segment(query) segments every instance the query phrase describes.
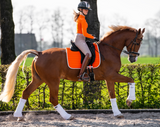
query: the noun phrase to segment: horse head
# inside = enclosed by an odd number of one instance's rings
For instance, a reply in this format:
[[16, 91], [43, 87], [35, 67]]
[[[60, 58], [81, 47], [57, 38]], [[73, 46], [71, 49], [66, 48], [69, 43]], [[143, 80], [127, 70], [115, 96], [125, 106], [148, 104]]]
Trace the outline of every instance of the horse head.
[[135, 34], [134, 36], [136, 37], [132, 38], [132, 36], [130, 37], [129, 38], [126, 42], [126, 45], [125, 46], [127, 47], [127, 51], [126, 52], [128, 55], [128, 59], [131, 63], [136, 62], [138, 57], [140, 54], [139, 55], [138, 51], [141, 45], [141, 43], [143, 39], [143, 34], [145, 31], [145, 27], [141, 32], [141, 29], [135, 31], [136, 36]]
[[[144, 28], [141, 32], [141, 29], [137, 30], [134, 28], [126, 26], [110, 26], [109, 28], [113, 29], [112, 30], [112, 31], [106, 33], [103, 37], [100, 42], [100, 44], [106, 45], [114, 50], [114, 54], [116, 50], [119, 54], [122, 52], [122, 51], [127, 54], [129, 55], [128, 59], [131, 63], [136, 62], [137, 58], [140, 54], [139, 55], [138, 51], [141, 45], [141, 41], [143, 40], [143, 34], [145, 30]], [[122, 49], [126, 46], [127, 47], [127, 51]]]

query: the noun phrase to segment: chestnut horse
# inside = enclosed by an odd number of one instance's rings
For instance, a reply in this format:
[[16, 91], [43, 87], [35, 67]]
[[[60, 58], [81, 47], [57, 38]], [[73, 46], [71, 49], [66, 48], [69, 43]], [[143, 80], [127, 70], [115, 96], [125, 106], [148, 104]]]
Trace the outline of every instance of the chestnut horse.
[[[10, 66], [7, 72], [5, 86], [3, 92], [1, 93], [0, 100], [5, 102], [9, 102], [13, 95], [18, 68], [22, 61], [26, 59], [28, 54], [31, 53], [35, 54], [36, 56], [33, 61], [31, 66], [32, 70], [32, 80], [28, 87], [24, 90], [16, 110], [14, 114], [15, 117], [19, 117], [19, 121], [23, 118], [22, 115], [22, 111], [25, 103], [31, 94], [33, 92], [44, 82], [47, 84], [50, 90], [50, 101], [61, 116], [65, 119], [73, 119], [73, 116], [67, 113], [58, 102], [58, 94], [60, 79], [65, 79], [73, 81], [77, 81], [78, 79], [77, 77], [79, 73], [80, 69], [70, 69], [67, 64], [66, 49], [62, 48], [50, 48], [52, 49], [45, 50], [41, 52], [34, 50], [27, 50], [22, 52]], [[104, 35], [104, 36], [98, 43], [100, 51], [101, 57], [101, 63], [99, 67], [93, 70], [95, 76], [95, 80], [105, 80], [109, 92], [113, 115], [119, 118], [123, 118], [123, 114], [119, 110], [116, 101], [115, 91], [114, 86], [114, 82], [124, 82], [130, 85], [128, 98], [127, 99], [127, 104], [129, 107], [131, 103], [135, 98], [135, 84], [133, 79], [123, 76], [118, 73], [121, 67], [120, 55], [126, 45], [127, 51], [123, 51], [129, 55], [129, 62], [135, 62], [139, 54], [138, 51], [141, 45], [141, 43], [145, 29], [141, 30], [141, 29], [137, 30], [133, 28], [125, 26], [111, 26], [112, 31]]]

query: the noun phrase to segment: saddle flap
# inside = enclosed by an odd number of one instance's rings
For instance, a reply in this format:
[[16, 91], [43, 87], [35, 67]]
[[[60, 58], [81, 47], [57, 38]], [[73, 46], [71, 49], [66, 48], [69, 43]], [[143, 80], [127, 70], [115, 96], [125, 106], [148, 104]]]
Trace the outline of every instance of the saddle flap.
[[[80, 52], [81, 51], [72, 51], [71, 48], [66, 48], [67, 63], [69, 67], [69, 68], [74, 69], [80, 69], [81, 67], [81, 60], [82, 62], [81, 58], [82, 56]], [[93, 45], [95, 48], [95, 59], [92, 65], [94, 69], [95, 68], [99, 67], [99, 66], [101, 62], [100, 53], [99, 52], [99, 48], [97, 44], [95, 43], [93, 43]]]
[[[95, 56], [96, 58], [95, 53], [95, 48], [93, 44], [94, 43], [92, 43], [89, 41], [87, 41], [86, 44], [87, 44], [90, 51], [92, 55], [92, 57], [88, 65], [92, 65], [95, 60]], [[82, 64], [84, 57], [85, 59], [85, 56], [81, 51], [75, 44], [71, 39], [71, 49], [70, 47], [71, 51], [79, 51], [81, 55], [81, 62]]]

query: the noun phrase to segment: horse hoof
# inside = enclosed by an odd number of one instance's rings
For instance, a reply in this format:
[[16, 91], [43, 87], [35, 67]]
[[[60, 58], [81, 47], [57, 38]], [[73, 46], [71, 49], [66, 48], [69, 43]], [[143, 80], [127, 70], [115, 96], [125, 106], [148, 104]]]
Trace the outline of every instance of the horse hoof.
[[130, 107], [132, 102], [132, 100], [128, 99], [126, 101], [127, 106]]
[[18, 117], [17, 122], [24, 121], [25, 121], [23, 117]]
[[122, 114], [120, 114], [114, 117], [121, 119], [124, 118], [124, 115]]
[[75, 119], [72, 115], [68, 120], [74, 120]]

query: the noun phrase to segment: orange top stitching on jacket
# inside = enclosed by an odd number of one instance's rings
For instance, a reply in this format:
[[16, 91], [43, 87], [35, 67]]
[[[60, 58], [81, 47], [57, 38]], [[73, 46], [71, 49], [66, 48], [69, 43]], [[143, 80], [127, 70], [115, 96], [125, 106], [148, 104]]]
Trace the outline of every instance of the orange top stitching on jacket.
[[79, 16], [76, 22], [77, 22], [77, 32], [78, 34], [82, 34], [86, 37], [89, 38], [94, 39], [94, 35], [93, 37], [92, 35], [87, 33], [87, 29], [88, 25], [85, 19], [85, 16], [81, 15], [79, 15]]

